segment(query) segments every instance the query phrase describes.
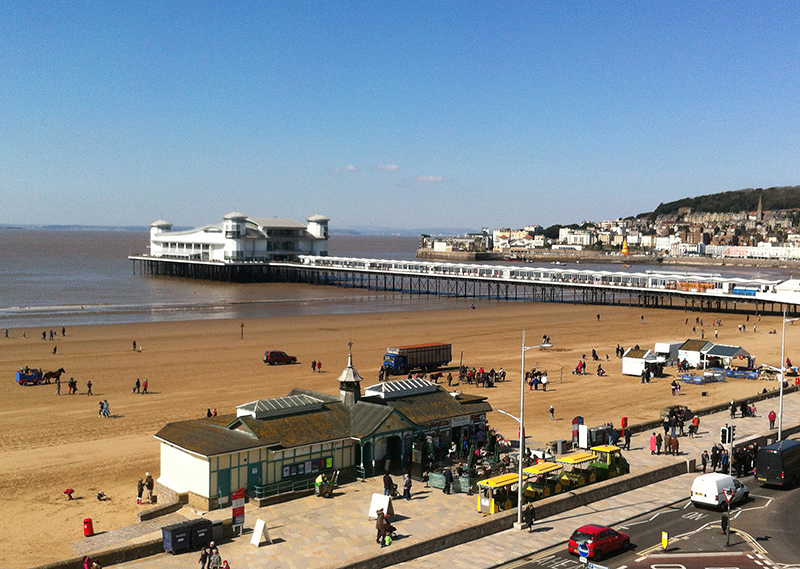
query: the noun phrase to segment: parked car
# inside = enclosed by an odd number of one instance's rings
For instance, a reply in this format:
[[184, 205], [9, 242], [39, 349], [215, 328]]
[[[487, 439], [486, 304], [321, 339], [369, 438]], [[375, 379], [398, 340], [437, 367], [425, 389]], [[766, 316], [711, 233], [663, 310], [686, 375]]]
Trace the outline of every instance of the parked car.
[[695, 505], [708, 506], [718, 508], [722, 508], [727, 503], [724, 495], [723, 490], [734, 490], [734, 496], [730, 503], [745, 502], [749, 494], [749, 489], [735, 478], [729, 475], [721, 473], [710, 473], [696, 477], [692, 485], [690, 499]]
[[267, 363], [271, 365], [282, 364], [292, 364], [297, 363], [297, 358], [293, 356], [288, 355], [283, 351], [278, 351], [275, 350], [271, 351], [266, 351], [263, 358], [264, 363]]
[[588, 546], [589, 555], [594, 561], [598, 561], [608, 554], [618, 551], [624, 551], [628, 549], [630, 543], [630, 539], [629, 535], [615, 530], [609, 527], [590, 524], [580, 527], [574, 531], [569, 540], [568, 545], [568, 552], [574, 554], [579, 554], [578, 550], [579, 546], [584, 545]]

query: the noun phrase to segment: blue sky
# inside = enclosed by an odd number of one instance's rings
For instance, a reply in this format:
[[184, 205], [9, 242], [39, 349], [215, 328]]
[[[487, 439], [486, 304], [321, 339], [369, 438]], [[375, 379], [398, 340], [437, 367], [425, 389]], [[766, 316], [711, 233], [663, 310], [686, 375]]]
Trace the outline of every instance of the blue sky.
[[332, 229], [367, 225], [422, 228], [543, 225], [615, 218], [651, 210], [664, 201], [734, 189], [800, 184], [800, 10], [791, 2], [277, 2], [11, 2], [0, 4], [0, 223], [36, 223], [145, 225], [158, 218], [189, 226], [215, 222], [234, 208], [252, 216], [306, 217], [319, 212], [331, 218]]

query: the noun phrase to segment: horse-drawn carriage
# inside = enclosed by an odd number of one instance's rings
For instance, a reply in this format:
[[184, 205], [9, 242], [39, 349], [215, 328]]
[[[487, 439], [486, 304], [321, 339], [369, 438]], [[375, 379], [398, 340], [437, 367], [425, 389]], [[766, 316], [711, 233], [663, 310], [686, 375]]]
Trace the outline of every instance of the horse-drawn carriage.
[[41, 369], [26, 366], [16, 372], [16, 381], [21, 386], [33, 385], [50, 384], [54, 379], [59, 379], [64, 372], [64, 368], [60, 368], [55, 371], [51, 371], [43, 373]]

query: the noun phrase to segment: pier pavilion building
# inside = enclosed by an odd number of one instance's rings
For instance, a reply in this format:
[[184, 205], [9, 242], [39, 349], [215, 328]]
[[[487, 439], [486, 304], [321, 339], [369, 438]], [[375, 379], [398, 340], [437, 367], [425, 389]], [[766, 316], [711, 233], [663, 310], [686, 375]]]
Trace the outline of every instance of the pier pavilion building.
[[172, 231], [172, 224], [161, 219], [150, 224], [150, 257], [193, 261], [213, 261], [227, 263], [285, 261], [296, 260], [299, 255], [327, 256], [328, 226], [329, 219], [321, 215], [314, 215], [306, 219], [307, 225], [291, 219], [250, 217], [238, 212], [231, 212], [223, 216], [222, 223], [208, 225], [185, 231]]
[[157, 492], [168, 501], [178, 500], [204, 510], [212, 510], [230, 505], [232, 492], [244, 487], [251, 498], [284, 499], [312, 488], [314, 479], [321, 473], [329, 474], [337, 470], [351, 478], [381, 475], [387, 471], [397, 474], [409, 471], [418, 477], [430, 466], [431, 454], [486, 426], [486, 415], [492, 409], [485, 397], [448, 391], [439, 385], [419, 378], [384, 382], [360, 390], [361, 379], [349, 356], [347, 368], [339, 375], [339, 396], [293, 388], [285, 397], [258, 400], [238, 406], [235, 414], [168, 423], [155, 436], [161, 447], [160, 475], [157, 481]]

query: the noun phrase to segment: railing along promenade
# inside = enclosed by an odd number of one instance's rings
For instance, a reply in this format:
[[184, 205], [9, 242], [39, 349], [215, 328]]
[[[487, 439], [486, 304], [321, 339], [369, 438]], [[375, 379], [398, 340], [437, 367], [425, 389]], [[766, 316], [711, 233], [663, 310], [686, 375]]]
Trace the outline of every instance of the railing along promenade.
[[632, 306], [670, 308], [724, 312], [753, 312], [766, 314], [795, 313], [800, 305], [800, 292], [792, 290], [780, 280], [734, 278], [701, 273], [604, 271], [551, 267], [538, 267], [521, 264], [498, 265], [337, 257], [299, 256], [296, 261], [207, 261], [131, 255], [135, 271], [145, 274], [240, 282], [291, 282], [453, 297], [588, 304], [624, 304]]

